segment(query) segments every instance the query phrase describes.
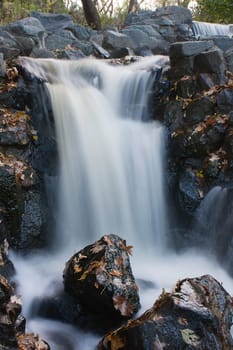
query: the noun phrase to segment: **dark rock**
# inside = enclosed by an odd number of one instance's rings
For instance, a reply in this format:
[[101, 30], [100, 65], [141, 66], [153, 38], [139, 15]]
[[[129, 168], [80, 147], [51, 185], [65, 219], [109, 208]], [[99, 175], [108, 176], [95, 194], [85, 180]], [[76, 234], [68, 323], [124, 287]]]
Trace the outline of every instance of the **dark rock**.
[[73, 21], [71, 17], [71, 16], [64, 14], [54, 14], [44, 13], [33, 11], [30, 14], [31, 17], [34, 17], [38, 19], [44, 27], [46, 31], [51, 32], [56, 32], [57, 30], [66, 29], [72, 29], [74, 25]]
[[112, 234], [103, 236], [100, 240], [76, 253], [66, 264], [63, 277], [64, 281], [65, 291], [77, 299], [76, 300], [90, 310], [91, 312], [104, 314], [108, 319], [111, 315], [112, 319], [127, 318], [131, 317], [134, 313], [138, 311], [140, 305], [139, 302], [138, 289], [131, 270], [128, 254], [131, 248], [126, 246], [126, 242], [117, 236]]
[[192, 214], [199, 205], [203, 197], [203, 190], [201, 180], [197, 175], [195, 171], [190, 168], [186, 168], [188, 169], [183, 169], [183, 172], [180, 177], [179, 182], [178, 193], [180, 205], [184, 212], [188, 214]]
[[32, 50], [36, 45], [36, 41], [31, 38], [32, 37], [22, 36], [15, 36], [15, 38], [17, 42], [18, 46], [20, 50], [20, 54], [22, 55], [29, 56]]
[[12, 278], [15, 273], [15, 269], [13, 264], [9, 258], [8, 257], [8, 250], [9, 246], [7, 241], [6, 238], [0, 246], [0, 275], [6, 278], [7, 279]]
[[75, 37], [80, 40], [87, 41], [90, 39], [92, 32], [93, 32], [91, 28], [85, 27], [79, 24], [73, 26], [72, 31]]
[[233, 38], [227, 37], [213, 37], [212, 39], [215, 45], [216, 46], [220, 48], [223, 52], [225, 52], [232, 48], [233, 44]]
[[15, 323], [17, 318], [21, 311], [21, 302], [16, 296], [13, 300], [12, 297], [14, 296], [13, 289], [8, 282], [4, 277], [0, 275], [0, 347], [4, 347], [12, 349], [13, 348], [17, 350], [18, 346], [15, 329]]
[[192, 56], [188, 56], [190, 57], [183, 57], [173, 62], [174, 64], [170, 70], [168, 75], [169, 79], [174, 80], [180, 79], [181, 78], [187, 75], [188, 76], [189, 76], [193, 75], [194, 71], [194, 57]]
[[196, 79], [197, 83], [201, 90], [208, 90], [215, 86], [215, 82], [211, 74], [205, 73], [198, 73]]
[[3, 53], [0, 52], [0, 77], [3, 78], [6, 76], [6, 65], [4, 60], [4, 56]]
[[47, 220], [46, 213], [42, 210], [45, 208], [45, 204], [43, 202], [43, 196], [40, 192], [31, 190], [26, 193], [24, 204], [24, 210], [21, 222], [20, 229], [20, 248], [25, 250], [34, 249], [39, 247], [44, 246], [45, 235], [44, 233]]
[[232, 315], [231, 296], [224, 289], [221, 284], [209, 275], [205, 275], [199, 278], [185, 279], [178, 282], [174, 290], [170, 293], [162, 293], [151, 309], [147, 310], [143, 315], [120, 328], [107, 334], [100, 342], [98, 346], [98, 350], [129, 349], [138, 349], [142, 350], [155, 349], [161, 349], [165, 347], [169, 350], [180, 349], [231, 349], [233, 345], [233, 340], [230, 331]]
[[5, 30], [0, 28], [0, 52], [4, 55], [4, 59], [11, 59], [17, 57], [20, 53], [20, 49], [14, 36], [9, 33]]
[[217, 105], [220, 112], [220, 113], [225, 114], [229, 113], [230, 112], [233, 110], [233, 89], [231, 88], [224, 88], [226, 89], [222, 89], [217, 95]]
[[[133, 56], [134, 53], [133, 50], [132, 50], [128, 48], [119, 48], [121, 49], [117, 49], [111, 50], [111, 58], [123, 58], [127, 56]], [[143, 53], [142, 56], [144, 56]], [[143, 51], [143, 48], [142, 49]]]
[[169, 101], [166, 105], [164, 113], [164, 122], [165, 124], [169, 129], [171, 133], [178, 129], [182, 126], [183, 122], [183, 109], [182, 102], [180, 101]]
[[106, 59], [111, 57], [110, 53], [104, 49], [99, 45], [96, 42], [92, 41], [92, 45], [93, 44], [96, 55], [97, 56], [102, 58], [106, 58]]
[[226, 69], [224, 57], [222, 51], [218, 49], [215, 49], [210, 51], [201, 53], [195, 57], [194, 64], [194, 72], [197, 73], [207, 73], [211, 74], [216, 85], [217, 84], [221, 84], [225, 83], [226, 79], [225, 78], [225, 69]]
[[94, 52], [94, 47], [92, 43], [91, 42], [87, 42], [81, 41], [77, 39], [73, 42], [72, 47], [72, 48], [80, 50], [85, 54], [83, 55], [89, 56], [93, 54]]
[[188, 124], [191, 125], [198, 123], [201, 121], [203, 121], [206, 116], [214, 114], [214, 105], [210, 98], [206, 97], [202, 97], [202, 98], [195, 100], [194, 100], [187, 106], [186, 111], [186, 119]]
[[232, 48], [230, 49], [225, 53], [225, 57], [227, 65], [227, 70], [231, 72], [232, 74], [233, 72], [233, 50]]
[[182, 78], [177, 82], [176, 92], [178, 96], [185, 99], [189, 99], [193, 97], [195, 94], [197, 90], [197, 86], [196, 81], [193, 77], [187, 76], [186, 76]]

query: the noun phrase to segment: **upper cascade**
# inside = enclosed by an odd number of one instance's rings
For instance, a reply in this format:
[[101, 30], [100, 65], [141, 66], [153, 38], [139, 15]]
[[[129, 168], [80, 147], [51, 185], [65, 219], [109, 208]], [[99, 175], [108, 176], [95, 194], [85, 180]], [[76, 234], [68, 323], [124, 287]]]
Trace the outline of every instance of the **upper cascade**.
[[233, 35], [233, 25], [231, 24], [221, 24], [211, 23], [205, 22], [193, 21], [192, 26], [192, 30], [194, 34], [195, 37], [206, 37], [223, 36], [232, 37]]

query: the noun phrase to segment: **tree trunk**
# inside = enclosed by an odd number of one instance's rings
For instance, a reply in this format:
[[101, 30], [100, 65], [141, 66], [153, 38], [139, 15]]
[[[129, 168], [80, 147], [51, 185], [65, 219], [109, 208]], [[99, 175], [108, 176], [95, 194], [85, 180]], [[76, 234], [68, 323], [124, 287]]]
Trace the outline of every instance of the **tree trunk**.
[[87, 21], [87, 23], [91, 28], [99, 30], [101, 29], [101, 23], [99, 14], [92, 0], [81, 0], [86, 21]]
[[139, 5], [137, 0], [130, 0], [129, 2], [128, 13], [134, 13], [138, 11], [139, 9]]

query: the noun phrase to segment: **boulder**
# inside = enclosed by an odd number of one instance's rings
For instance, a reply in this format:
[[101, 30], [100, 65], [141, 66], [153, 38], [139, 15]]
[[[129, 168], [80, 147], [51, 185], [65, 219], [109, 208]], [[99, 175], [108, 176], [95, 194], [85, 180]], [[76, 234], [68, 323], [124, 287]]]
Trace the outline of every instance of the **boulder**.
[[170, 50], [170, 54], [171, 64], [175, 65], [177, 59], [184, 57], [191, 56], [195, 56], [199, 54], [212, 48], [213, 48], [214, 44], [213, 41], [209, 40], [210, 41], [194, 41], [180, 42], [171, 44]]
[[214, 104], [209, 97], [203, 97], [196, 99], [192, 100], [188, 105], [186, 109], [186, 120], [189, 126], [199, 123], [199, 122], [204, 120], [205, 117], [209, 115], [213, 115], [215, 110], [214, 108]]
[[227, 70], [232, 73], [233, 73], [233, 50], [231, 47], [230, 49], [226, 51], [225, 56], [226, 61], [227, 65]]
[[195, 56], [194, 63], [194, 73], [207, 73], [211, 74], [212, 78], [216, 85], [223, 84], [226, 82], [225, 74], [226, 66], [224, 58], [223, 53], [220, 49], [212, 49], [212, 50], [205, 52], [203, 52]]
[[135, 350], [162, 349], [172, 350], [177, 349], [231, 349], [233, 346], [233, 341], [230, 330], [233, 312], [232, 305], [232, 299], [219, 282], [209, 275], [205, 275], [198, 278], [188, 278], [177, 282], [175, 289], [170, 293], [163, 292], [153, 306], [137, 319], [129, 321], [126, 325], [107, 334], [100, 342], [97, 349], [100, 350], [107, 350], [120, 349], [124, 350], [135, 349]]
[[104, 33], [104, 40], [103, 44], [104, 48], [109, 49], [118, 49], [130, 47], [130, 49], [133, 45], [132, 41], [131, 40], [126, 34], [120, 33], [116, 31], [110, 30], [105, 30]]
[[126, 246], [126, 242], [116, 235], [111, 234], [104, 236], [99, 240], [73, 255], [67, 263], [63, 274], [65, 291], [69, 294], [76, 298], [77, 302], [83, 305], [92, 312], [100, 313], [108, 318], [111, 316], [113, 319], [126, 318], [132, 317], [138, 310], [140, 306], [139, 302], [138, 289], [133, 276], [129, 260], [130, 246]]
[[18, 21], [10, 23], [10, 24], [6, 26], [6, 30], [12, 34], [16, 36], [25, 36], [34, 37], [38, 36], [38, 34], [45, 31], [45, 28], [37, 18], [29, 17], [28, 17]]
[[56, 32], [57, 30], [66, 29], [72, 29], [74, 25], [73, 21], [71, 17], [71, 16], [64, 14], [56, 14], [44, 13], [33, 11], [30, 14], [30, 16], [39, 20], [39, 21], [43, 26], [47, 32]]
[[222, 114], [226, 114], [230, 113], [233, 109], [233, 90], [230, 86], [229, 88], [225, 88], [220, 91], [217, 95], [216, 99], [217, 101], [217, 105], [220, 113]]
[[12, 278], [15, 273], [15, 269], [13, 264], [9, 258], [8, 257], [8, 251], [9, 245], [6, 239], [5, 238], [3, 242], [0, 246], [0, 275], [7, 279]]
[[6, 29], [0, 28], [0, 54], [1, 52], [4, 56], [4, 59], [11, 59], [17, 57], [20, 53], [20, 49], [17, 42], [16, 38], [5, 30]]

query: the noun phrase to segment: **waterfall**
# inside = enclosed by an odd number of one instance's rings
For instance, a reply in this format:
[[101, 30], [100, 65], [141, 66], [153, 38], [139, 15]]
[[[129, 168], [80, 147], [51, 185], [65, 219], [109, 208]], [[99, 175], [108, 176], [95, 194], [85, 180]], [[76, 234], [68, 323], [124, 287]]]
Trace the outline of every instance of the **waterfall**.
[[[58, 198], [59, 204], [53, 250], [27, 258], [15, 257], [19, 286], [24, 302], [24, 313], [29, 321], [28, 326], [30, 331], [39, 332], [51, 345], [53, 350], [94, 350], [98, 338], [63, 323], [37, 318], [32, 312], [34, 298], [52, 294], [56, 281], [60, 279], [65, 262], [72, 254], [107, 233], [115, 233], [127, 240], [127, 244], [134, 245], [134, 255], [131, 261], [136, 278], [155, 282], [154, 287], [145, 289], [139, 285], [142, 310], [152, 305], [163, 288], [170, 289], [177, 279], [209, 273], [225, 281], [225, 288], [229, 291], [233, 290], [232, 282], [228, 275], [208, 257], [199, 256], [198, 252], [188, 252], [181, 256], [168, 250], [167, 232], [169, 225], [169, 214], [166, 206], [165, 169], [165, 144], [163, 127], [157, 122], [151, 120], [148, 107], [150, 94], [157, 74], [167, 61], [167, 57], [160, 56], [143, 59], [136, 63], [124, 66], [114, 65], [92, 59], [85, 59], [78, 61], [60, 61], [44, 59], [23, 59], [22, 63], [28, 72], [44, 81], [50, 94], [55, 124], [60, 160]], [[29, 289], [28, 280], [32, 281]]]
[[167, 61], [167, 57], [157, 56], [129, 66], [117, 67], [95, 60], [90, 59], [73, 62], [48, 60], [30, 60], [26, 59], [25, 64], [28, 71], [45, 80], [50, 94], [55, 122], [60, 159], [60, 183], [58, 225], [56, 243], [56, 248], [73, 247], [80, 248], [98, 239], [103, 233], [116, 233], [134, 244], [148, 250], [160, 250], [165, 244], [167, 220], [164, 195], [163, 172], [164, 148], [163, 128], [157, 122], [149, 122], [148, 101], [148, 96], [154, 82], [156, 69], [161, 68], [161, 64]]
[[232, 37], [233, 34], [232, 29], [232, 25], [219, 24], [204, 22], [193, 21], [192, 26], [192, 30], [195, 37], [199, 37], [201, 38], [205, 37], [224, 36]]

